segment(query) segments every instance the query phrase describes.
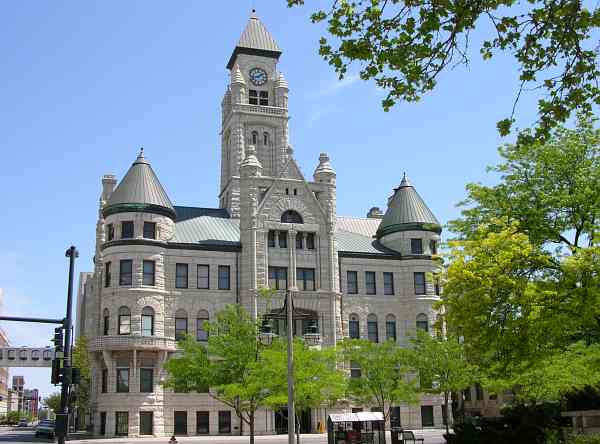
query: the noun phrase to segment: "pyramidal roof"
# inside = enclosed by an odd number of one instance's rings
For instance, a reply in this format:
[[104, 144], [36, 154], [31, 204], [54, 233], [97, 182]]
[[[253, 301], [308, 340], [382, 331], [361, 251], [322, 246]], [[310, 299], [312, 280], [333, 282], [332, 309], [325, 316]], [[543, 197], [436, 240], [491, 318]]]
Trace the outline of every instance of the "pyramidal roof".
[[278, 59], [281, 54], [281, 50], [276, 42], [264, 25], [256, 15], [254, 10], [233, 52], [227, 65], [227, 69], [231, 69], [234, 65], [236, 56], [241, 53], [266, 56]]
[[169, 198], [153, 170], [150, 163], [145, 159], [142, 148], [140, 153], [112, 194], [103, 210], [104, 216], [121, 212], [134, 211], [141, 211], [162, 214], [175, 219], [175, 210]]
[[403, 179], [390, 200], [387, 210], [380, 224], [376, 235], [378, 239], [388, 234], [400, 231], [417, 230], [424, 230], [428, 231], [441, 232], [441, 225], [433, 213], [429, 208], [405, 175]]

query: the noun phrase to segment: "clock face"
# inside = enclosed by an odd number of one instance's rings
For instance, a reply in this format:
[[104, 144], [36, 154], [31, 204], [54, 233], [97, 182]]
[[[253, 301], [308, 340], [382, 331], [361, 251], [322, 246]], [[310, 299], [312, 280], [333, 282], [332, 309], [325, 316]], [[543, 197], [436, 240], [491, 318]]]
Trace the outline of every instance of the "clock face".
[[261, 86], [265, 84], [267, 80], [267, 74], [263, 69], [259, 68], [254, 68], [249, 71], [249, 76], [252, 83], [257, 86]]

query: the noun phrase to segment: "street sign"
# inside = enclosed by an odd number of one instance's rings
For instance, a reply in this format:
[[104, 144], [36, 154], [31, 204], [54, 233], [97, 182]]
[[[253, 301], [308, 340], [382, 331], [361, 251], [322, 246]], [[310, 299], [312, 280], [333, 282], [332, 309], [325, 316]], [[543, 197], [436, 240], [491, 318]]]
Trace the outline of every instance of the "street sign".
[[0, 367], [51, 367], [56, 353], [54, 348], [47, 347], [43, 348], [21, 347], [0, 347]]

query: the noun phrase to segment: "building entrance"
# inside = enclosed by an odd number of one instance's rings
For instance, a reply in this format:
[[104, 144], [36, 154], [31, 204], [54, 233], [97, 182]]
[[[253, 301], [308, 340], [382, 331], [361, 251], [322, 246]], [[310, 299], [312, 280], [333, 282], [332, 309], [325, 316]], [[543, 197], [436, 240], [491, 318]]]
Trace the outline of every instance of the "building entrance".
[[[283, 407], [275, 412], [275, 430], [276, 434], [286, 434], [288, 431], [288, 421], [287, 408]], [[299, 427], [300, 433], [311, 433], [312, 429], [311, 410], [309, 409], [301, 412], [297, 415], [300, 425]]]
[[187, 411], [174, 411], [174, 435], [187, 435]]

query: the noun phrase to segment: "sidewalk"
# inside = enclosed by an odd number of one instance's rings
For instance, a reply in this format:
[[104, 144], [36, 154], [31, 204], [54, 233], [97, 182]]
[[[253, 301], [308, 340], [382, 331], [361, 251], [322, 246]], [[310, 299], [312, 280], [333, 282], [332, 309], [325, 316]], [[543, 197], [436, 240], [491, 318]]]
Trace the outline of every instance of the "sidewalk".
[[[73, 436], [74, 439], [69, 439], [68, 443], [79, 444], [91, 444], [112, 443], [110, 444], [161, 443], [168, 444], [169, 437], [163, 437], [157, 438], [153, 437], [135, 438], [122, 437], [116, 438], [86, 438]], [[224, 444], [249, 444], [249, 437], [247, 436], [180, 436], [176, 437], [178, 443], [186, 444], [199, 443]], [[439, 429], [424, 429], [422, 430], [414, 430], [415, 435], [423, 437], [425, 444], [446, 444], [443, 435], [444, 431]], [[256, 444], [287, 444], [287, 435], [262, 435], [254, 437]], [[327, 444], [327, 434], [300, 434], [300, 444]], [[391, 444], [391, 438], [389, 430], [386, 434], [386, 444]]]

